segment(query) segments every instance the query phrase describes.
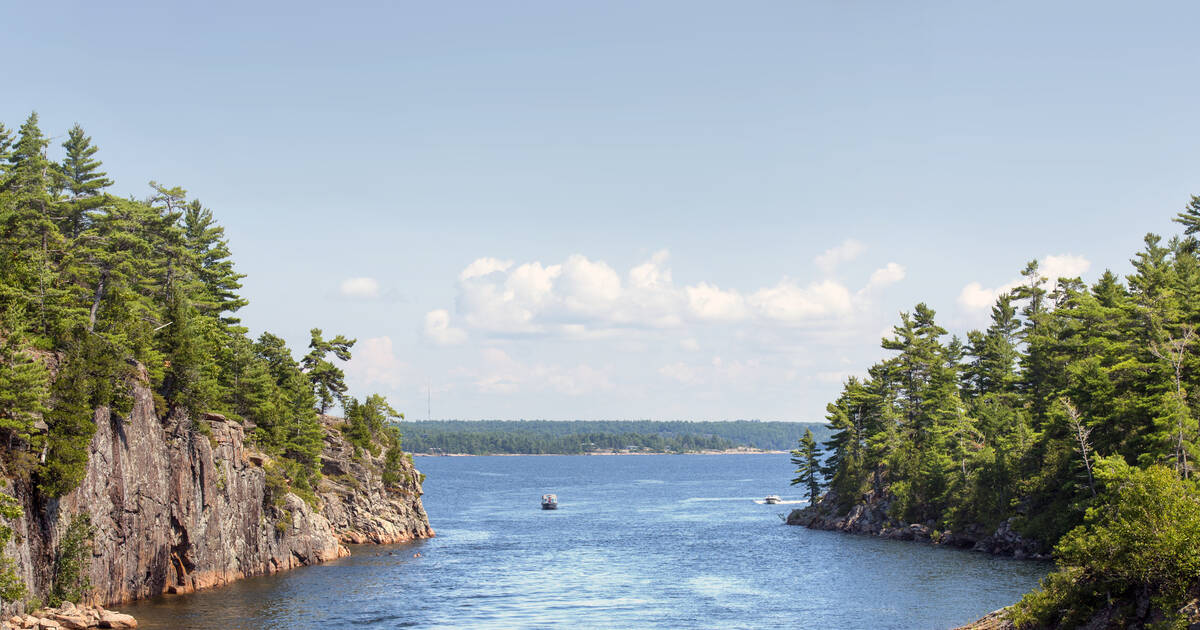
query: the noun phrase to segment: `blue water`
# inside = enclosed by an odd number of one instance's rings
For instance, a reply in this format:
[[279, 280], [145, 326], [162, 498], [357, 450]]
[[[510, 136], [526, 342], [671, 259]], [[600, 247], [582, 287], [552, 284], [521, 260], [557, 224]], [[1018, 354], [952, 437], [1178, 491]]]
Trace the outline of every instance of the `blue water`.
[[[163, 597], [121, 609], [138, 616], [142, 628], [501, 628], [570, 626], [583, 628], [949, 628], [1014, 602], [1049, 570], [1048, 564], [997, 558], [976, 553], [785, 526], [777, 516], [796, 506], [755, 504], [767, 493], [798, 501], [799, 491], [787, 485], [791, 470], [787, 455], [454, 457], [416, 459], [426, 475], [424, 503], [438, 538], [392, 547], [355, 546], [349, 558], [195, 594]], [[547, 491], [559, 494], [560, 510], [542, 511], [538, 499]]]

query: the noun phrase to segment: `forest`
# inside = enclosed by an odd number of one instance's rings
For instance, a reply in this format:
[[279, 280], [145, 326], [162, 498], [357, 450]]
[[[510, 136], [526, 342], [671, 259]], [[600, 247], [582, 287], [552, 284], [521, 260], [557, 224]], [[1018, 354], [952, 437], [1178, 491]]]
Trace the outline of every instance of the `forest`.
[[[905, 313], [881, 346], [892, 355], [870, 367], [866, 377], [848, 379], [840, 396], [826, 408], [832, 435], [824, 444], [828, 454], [819, 475], [829, 490], [825, 498], [844, 514], [856, 503], [886, 498], [889, 516], [897, 523], [927, 523], [943, 532], [961, 532], [973, 527], [994, 528], [1006, 520], [1023, 535], [1054, 549], [1059, 569], [1014, 609], [1013, 619], [1023, 626], [1084, 624], [1102, 609], [1115, 624], [1138, 621], [1157, 609], [1169, 622], [1182, 602], [1196, 596], [1200, 571], [1200, 490], [1197, 486], [1200, 402], [1200, 199], [1194, 196], [1175, 220], [1184, 232], [1168, 239], [1148, 234], [1126, 277], [1107, 270], [1090, 286], [1077, 278], [1045, 278], [1034, 260], [1023, 269], [1023, 283], [996, 299], [989, 326], [958, 339], [937, 323], [934, 310], [924, 303]], [[801, 482], [812, 479], [806, 457], [816, 444], [796, 450]]]
[[[272, 456], [267, 486], [314, 501], [324, 433], [320, 415], [340, 403], [347, 412], [342, 430], [356, 447], [385, 452], [388, 462], [400, 461], [400, 435], [389, 423], [400, 416], [379, 396], [351, 399], [336, 359], [349, 360], [354, 340], [313, 329], [306, 353], [298, 361], [281, 337], [266, 332], [252, 339], [235, 313], [248, 302], [238, 294], [242, 276], [235, 269], [225, 234], [210, 209], [178, 187], [151, 182], [145, 199], [121, 198], [105, 192], [112, 185], [97, 154], [99, 149], [77, 124], [66, 133], [59, 161], [49, 159], [50, 143], [33, 113], [17, 130], [0, 125], [0, 460], [5, 478], [31, 485], [38, 505], [72, 491], [84, 477], [97, 407], [127, 416], [132, 404], [129, 383], [138, 378], [150, 384], [159, 416], [186, 414], [199, 434], [209, 433], [203, 414], [215, 413], [244, 423], [254, 447]], [[19, 597], [19, 585], [12, 584], [0, 575], [0, 595], [9, 600]], [[3, 499], [5, 518], [20, 515], [11, 498]]]
[[822, 437], [829, 435], [825, 425], [817, 423], [742, 421], [553, 421], [539, 420], [517, 421], [483, 420], [479, 421], [435, 420], [430, 421], [400, 421], [397, 425], [405, 437], [405, 447], [415, 453], [494, 454], [573, 454], [600, 451], [626, 450], [663, 453], [729, 449], [743, 447], [765, 450], [786, 450], [809, 428]]

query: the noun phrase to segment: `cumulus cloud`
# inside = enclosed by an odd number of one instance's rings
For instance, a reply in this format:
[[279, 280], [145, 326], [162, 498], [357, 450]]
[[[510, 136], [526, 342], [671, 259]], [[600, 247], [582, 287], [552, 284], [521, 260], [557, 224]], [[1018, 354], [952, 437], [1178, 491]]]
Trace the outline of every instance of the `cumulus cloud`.
[[698, 319], [710, 321], [733, 321], [745, 318], [748, 313], [744, 298], [735, 290], [723, 290], [716, 286], [701, 281], [698, 285], [686, 287], [685, 292], [690, 313]]
[[[702, 280], [682, 286], [676, 285], [669, 264], [669, 251], [658, 251], [623, 275], [607, 263], [577, 253], [554, 265], [536, 261], [520, 263], [492, 258], [475, 259], [459, 275], [456, 305], [463, 327], [495, 335], [556, 335], [574, 338], [588, 338], [627, 328], [680, 328], [690, 323], [713, 324], [755, 323], [795, 326], [840, 320], [858, 311], [871, 299], [869, 292], [904, 279], [904, 267], [892, 262], [874, 272], [862, 289], [855, 293], [834, 278], [804, 284], [785, 277], [776, 284], [747, 292]], [[848, 241], [822, 255], [822, 264], [852, 259], [864, 248], [855, 241]], [[427, 322], [426, 329], [432, 339], [441, 330], [458, 339], [448, 314]]]
[[889, 262], [886, 266], [876, 270], [872, 273], [864, 291], [870, 291], [892, 285], [904, 279], [906, 275], [906, 271], [904, 267], [894, 262]]
[[450, 316], [448, 311], [444, 309], [439, 309], [428, 312], [425, 317], [424, 326], [424, 332], [427, 337], [439, 345], [453, 345], [463, 343], [468, 336], [464, 330], [450, 326]]
[[351, 377], [359, 379], [366, 385], [383, 385], [393, 387], [398, 387], [408, 382], [410, 367], [396, 356], [390, 336], [383, 336], [358, 341], [354, 349], [352, 358], [346, 365], [346, 371]]
[[851, 261], [858, 257], [867, 248], [860, 242], [853, 239], [847, 239], [840, 244], [827, 250], [821, 254], [814, 258], [814, 262], [821, 270], [827, 274], [832, 273], [836, 268], [840, 264]]
[[[985, 312], [992, 307], [999, 296], [1013, 290], [1025, 282], [1023, 278], [1019, 277], [997, 287], [989, 288], [976, 281], [971, 282], [964, 286], [958, 298], [959, 305], [966, 310], [978, 313]], [[1053, 284], [1060, 278], [1072, 278], [1080, 276], [1090, 268], [1091, 262], [1082, 256], [1067, 254], [1060, 255], [1048, 255], [1041, 260], [1039, 266], [1039, 275]]]
[[474, 261], [465, 268], [460, 274], [459, 280], [466, 280], [477, 277], [488, 275], [495, 272], [501, 272], [505, 271], [512, 266], [513, 261], [503, 261], [493, 258], [481, 258]]
[[805, 287], [798, 286], [785, 279], [776, 286], [759, 290], [751, 296], [749, 302], [763, 317], [782, 323], [797, 324], [808, 320], [846, 314], [853, 309], [851, 295], [848, 289], [840, 284], [831, 280], [811, 284]]
[[340, 285], [339, 290], [340, 294], [345, 297], [367, 299], [372, 299], [380, 297], [380, 285], [376, 279], [369, 277], [355, 277], [343, 280]]
[[1041, 262], [1039, 271], [1041, 275], [1053, 282], [1060, 278], [1072, 278], [1080, 276], [1090, 268], [1090, 262], [1084, 256], [1065, 254], [1054, 256], [1055, 255], [1046, 256]]

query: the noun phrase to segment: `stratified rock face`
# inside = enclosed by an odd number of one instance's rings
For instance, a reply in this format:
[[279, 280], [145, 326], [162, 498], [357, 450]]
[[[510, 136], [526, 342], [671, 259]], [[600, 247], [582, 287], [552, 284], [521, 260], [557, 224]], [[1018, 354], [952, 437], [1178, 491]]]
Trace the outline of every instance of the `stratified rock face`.
[[352, 445], [343, 439], [336, 426], [340, 419], [324, 416], [322, 420], [326, 426], [325, 442], [322, 457], [323, 478], [321, 486], [322, 513], [343, 542], [355, 544], [391, 544], [434, 536], [420, 499], [422, 492], [419, 472], [407, 460], [401, 483], [386, 489], [381, 478], [382, 458], [363, 452], [356, 456]]
[[92, 604], [108, 605], [167, 592], [184, 592], [221, 585], [243, 577], [268, 574], [349, 554], [340, 541], [391, 543], [434, 535], [420, 501], [419, 473], [406, 461], [406, 484], [393, 490], [383, 488], [376, 461], [367, 456], [358, 462], [335, 428], [327, 426], [325, 468], [344, 471], [345, 476], [322, 484], [320, 511], [291, 494], [285, 495], [283, 510], [292, 516], [281, 520], [278, 512], [264, 508], [265, 479], [264, 458], [245, 449], [243, 427], [211, 413], [202, 420], [211, 428], [211, 437], [194, 430], [192, 421], [180, 411], [161, 421], [155, 414], [153, 396], [143, 383], [133, 383], [134, 406], [126, 418], [101, 407], [94, 416], [97, 425], [84, 481], [75, 491], [47, 505], [34, 505], [28, 487], [13, 488], [25, 506], [27, 517], [13, 526], [17, 534], [7, 550], [34, 594], [46, 593], [51, 583], [54, 551], [73, 514], [90, 513], [95, 532], [91, 570]]
[[839, 512], [837, 495], [831, 490], [815, 504], [791, 511], [785, 521], [790, 525], [802, 525], [810, 528], [876, 536], [890, 539], [925, 542], [1020, 558], [1046, 559], [1039, 542], [1022, 538], [1011, 526], [1011, 519], [1002, 523], [992, 532], [977, 525], [962, 532], [935, 532], [933, 522], [908, 524], [895, 522], [887, 515], [892, 499], [884, 493], [867, 493], [844, 514]]

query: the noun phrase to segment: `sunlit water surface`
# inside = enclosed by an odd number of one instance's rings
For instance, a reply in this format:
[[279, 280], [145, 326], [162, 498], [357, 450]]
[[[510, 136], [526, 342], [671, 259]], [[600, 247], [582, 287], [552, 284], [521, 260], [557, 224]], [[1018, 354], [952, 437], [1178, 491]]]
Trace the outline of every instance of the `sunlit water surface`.
[[[492, 628], [572, 626], [582, 628], [949, 628], [1011, 603], [1047, 572], [1049, 565], [923, 545], [789, 527], [777, 516], [794, 507], [757, 504], [766, 494], [780, 494], [786, 500], [801, 499], [799, 491], [786, 485], [792, 471], [786, 455], [450, 457], [416, 459], [426, 475], [424, 503], [438, 538], [405, 545], [354, 547], [352, 557], [195, 594], [164, 597], [120, 608], [137, 616], [141, 628], [330, 628], [459, 627]], [[559, 494], [560, 510], [541, 511], [538, 498], [549, 491]]]

